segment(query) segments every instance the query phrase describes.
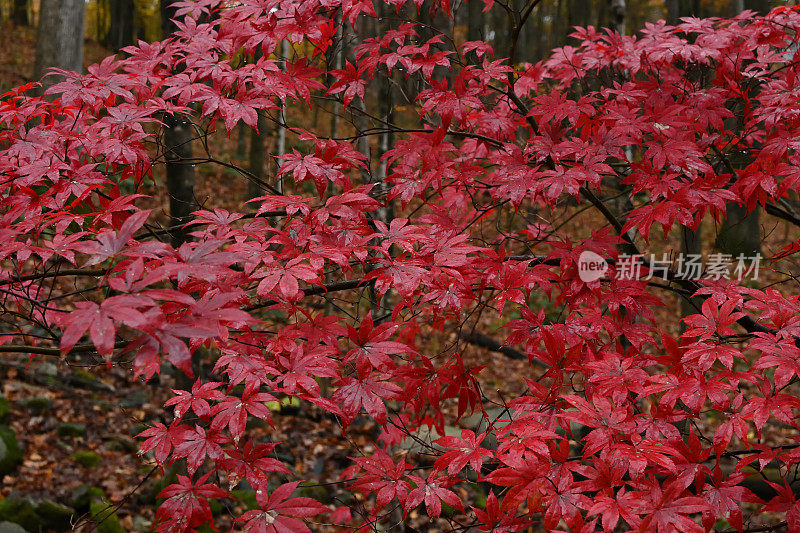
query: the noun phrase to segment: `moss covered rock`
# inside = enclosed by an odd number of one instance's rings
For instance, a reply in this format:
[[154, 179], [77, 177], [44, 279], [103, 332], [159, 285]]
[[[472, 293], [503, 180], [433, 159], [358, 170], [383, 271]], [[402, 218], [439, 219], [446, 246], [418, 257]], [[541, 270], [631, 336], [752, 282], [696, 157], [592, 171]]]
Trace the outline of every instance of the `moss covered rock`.
[[35, 511], [42, 524], [42, 529], [60, 531], [72, 530], [72, 519], [75, 514], [75, 510], [67, 506], [63, 505], [51, 500], [43, 500], [36, 505]]
[[252, 490], [235, 490], [231, 492], [231, 496], [242, 502], [246, 506], [247, 510], [254, 510], [259, 508], [256, 498], [256, 493]]
[[86, 432], [86, 425], [78, 423], [61, 423], [57, 428], [57, 432], [60, 437], [65, 438], [69, 438], [80, 437], [85, 436]]
[[37, 502], [13, 492], [8, 498], [0, 499], [0, 521], [10, 522], [21, 526], [24, 530], [36, 532], [43, 531], [67, 531], [72, 529], [72, 520], [76, 513], [74, 509], [51, 500], [44, 500]]
[[8, 399], [0, 395], [0, 422], [5, 423], [9, 417], [10, 411], [10, 403]]
[[44, 397], [31, 397], [22, 401], [22, 403], [32, 415], [43, 415], [52, 409], [53, 402], [50, 398]]
[[79, 451], [69, 456], [71, 460], [80, 465], [89, 468], [99, 466], [102, 462], [102, 457], [95, 452], [87, 451]]
[[0, 520], [5, 521], [12, 522], [21, 526], [28, 531], [38, 531], [41, 524], [40, 518], [37, 516], [35, 506], [32, 500], [20, 496], [17, 494], [13, 493], [7, 497], [0, 500]]
[[8, 426], [0, 426], [0, 476], [12, 473], [21, 462], [23, 454], [15, 435], [14, 431]]
[[104, 496], [103, 492], [100, 488], [89, 485], [82, 485], [74, 490], [73, 491], [71, 497], [71, 502], [72, 506], [79, 510], [84, 511], [88, 510], [92, 500], [101, 500]]
[[91, 519], [96, 524], [96, 528], [99, 533], [126, 533], [120, 522], [113, 505], [109, 504], [106, 500], [93, 500], [90, 504]]

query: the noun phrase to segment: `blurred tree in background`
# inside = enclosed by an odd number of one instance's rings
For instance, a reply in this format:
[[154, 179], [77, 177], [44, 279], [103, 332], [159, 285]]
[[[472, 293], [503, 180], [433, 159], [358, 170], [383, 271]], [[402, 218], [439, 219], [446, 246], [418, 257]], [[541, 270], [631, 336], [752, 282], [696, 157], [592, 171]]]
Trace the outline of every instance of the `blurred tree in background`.
[[[553, 48], [566, 44], [571, 27], [577, 26], [615, 27], [614, 18], [619, 16], [621, 7], [625, 32], [630, 34], [644, 28], [645, 23], [663, 19], [672, 22], [683, 16], [710, 17], [723, 17], [732, 16], [746, 9], [764, 13], [773, 7], [788, 2], [764, 0], [551, 0], [538, 2], [520, 35], [517, 60], [531, 62], [541, 59]], [[153, 41], [162, 38], [159, 0], [86, 0], [85, 39], [100, 43], [112, 50], [117, 50], [137, 40]], [[487, 39], [497, 47], [505, 48], [504, 39], [510, 34], [509, 29], [513, 21], [509, 19], [507, 7], [520, 8], [521, 0], [498, 1], [492, 9], [485, 12], [475, 3], [470, 5], [460, 0], [450, 0], [451, 9], [456, 13], [454, 32], [465, 40]], [[36, 26], [41, 0], [0, 0], [0, 20], [12, 23], [16, 26]]]

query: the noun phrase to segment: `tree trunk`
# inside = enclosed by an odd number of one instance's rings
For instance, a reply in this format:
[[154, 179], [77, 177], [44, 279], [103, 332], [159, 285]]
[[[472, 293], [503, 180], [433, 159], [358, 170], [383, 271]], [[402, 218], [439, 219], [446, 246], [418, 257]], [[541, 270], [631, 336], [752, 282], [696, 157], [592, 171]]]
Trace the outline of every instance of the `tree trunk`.
[[[725, 219], [720, 228], [715, 245], [723, 252], [732, 255], [735, 260], [737, 256], [752, 257], [761, 252], [761, 238], [758, 207], [748, 213], [746, 207], [735, 203], [727, 203]], [[729, 165], [736, 169], [742, 169], [752, 162], [752, 158], [745, 152], [734, 152], [728, 155]], [[744, 127], [742, 117], [744, 113], [738, 111], [744, 104], [739, 104], [734, 114], [736, 127], [740, 132]], [[745, 7], [744, 0], [737, 0], [732, 3], [738, 11], [733, 14], [738, 15]]]
[[674, 25], [678, 23], [680, 15], [680, 0], [665, 0], [666, 5], [667, 15], [666, 22], [671, 25]]
[[[340, 70], [343, 66], [345, 51], [345, 43], [343, 37], [343, 23], [340, 15], [336, 16], [337, 29], [334, 42], [335, 52], [333, 63], [333, 69]], [[330, 136], [334, 138], [338, 136], [339, 115], [341, 112], [341, 107], [338, 100], [334, 100], [332, 107], [330, 127]]]
[[[279, 157], [286, 153], [286, 129], [284, 126], [286, 122], [285, 103], [282, 103], [279, 110], [278, 116], [279, 124], [276, 125], [276, 141], [275, 156]], [[286, 60], [289, 60], [290, 48], [288, 40], [283, 40], [280, 45], [281, 56]], [[276, 176], [276, 188], [283, 194], [283, 178], [280, 176]]]
[[[266, 181], [266, 155], [265, 143], [267, 135], [268, 123], [264, 111], [258, 111], [258, 130], [251, 129], [251, 135], [249, 155], [249, 171], [259, 179]], [[263, 195], [265, 192], [259, 184], [252, 180], [248, 182], [248, 197], [251, 199]], [[255, 204], [249, 204], [254, 208], [259, 207]]]
[[[194, 166], [188, 162], [193, 156], [192, 144], [193, 130], [191, 123], [185, 121], [178, 117], [166, 116], [164, 120], [163, 141], [166, 164], [166, 182], [169, 198], [171, 225], [178, 226], [171, 231], [171, 245], [176, 248], [188, 240], [188, 231], [183, 227], [190, 219], [190, 213], [196, 209], [196, 203], [194, 197]], [[172, 0], [161, 0], [162, 30], [165, 39], [177, 28], [171, 19], [174, 15], [175, 9], [170, 6]]]
[[[701, 225], [694, 231], [686, 227], [681, 227], [681, 245], [682, 259], [685, 265], [690, 256], [699, 256], [702, 252]], [[684, 318], [690, 315], [700, 313], [703, 297], [686, 298], [681, 298], [681, 317]], [[685, 323], [680, 322], [680, 330], [682, 334], [686, 328]], [[687, 268], [682, 265], [683, 274], [687, 274]]]
[[751, 257], [760, 252], [761, 244], [759, 217], [758, 208], [747, 214], [746, 207], [730, 202], [727, 206], [726, 217], [720, 228], [716, 243], [717, 247], [725, 253], [732, 255], [734, 259], [740, 255]]
[[772, 8], [772, 4], [771, 0], [736, 0], [737, 5], [740, 1], [742, 3], [742, 7], [747, 9], [756, 11], [760, 15], [766, 15]]
[[171, 219], [170, 223], [173, 228], [170, 234], [172, 246], [176, 248], [185, 242], [189, 240], [187, 229], [182, 227], [191, 220], [191, 214], [196, 208], [196, 203], [194, 197], [194, 172], [193, 165], [188, 161], [193, 157], [192, 142], [193, 132], [191, 123], [179, 117], [165, 116], [164, 122], [163, 140], [166, 164], [166, 182], [169, 199], [170, 215]]
[[106, 36], [106, 45], [116, 52], [125, 47], [134, 44], [134, 19], [135, 11], [134, 0], [112, 0], [110, 4], [110, 23], [108, 32]]
[[249, 133], [249, 126], [242, 121], [237, 125], [237, 143], [235, 155], [236, 159], [240, 159], [241, 160], [245, 158], [247, 151], [247, 140]]
[[[83, 63], [85, 0], [41, 0], [40, 9], [40, 17], [37, 35], [34, 72], [34, 79], [41, 79], [48, 69], [52, 67], [81, 72]], [[64, 78], [59, 76], [48, 76], [42, 82], [42, 91]]]
[[627, 8], [625, 0], [610, 0], [609, 5], [609, 25], [610, 29], [617, 31], [620, 35], [626, 35], [626, 14]]
[[13, 0], [11, 17], [12, 21], [15, 26], [26, 26], [30, 25], [28, 6], [28, 0]]
[[467, 41], [474, 41], [483, 40], [485, 21], [485, 16], [482, 11], [484, 4], [477, 0], [470, 0], [467, 4]]

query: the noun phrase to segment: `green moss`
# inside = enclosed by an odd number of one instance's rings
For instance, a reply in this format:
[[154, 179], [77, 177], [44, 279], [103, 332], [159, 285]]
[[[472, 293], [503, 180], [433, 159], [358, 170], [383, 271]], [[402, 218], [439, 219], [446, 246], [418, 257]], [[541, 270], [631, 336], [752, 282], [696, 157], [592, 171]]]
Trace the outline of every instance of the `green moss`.
[[73, 490], [71, 497], [71, 503], [75, 508], [83, 511], [88, 510], [91, 502], [96, 499], [98, 500], [103, 498], [103, 492], [100, 488], [85, 484]]
[[124, 528], [121, 525], [113, 506], [109, 504], [106, 500], [95, 500], [90, 503], [90, 512], [92, 521], [96, 524], [98, 533], [126, 533]]
[[60, 437], [65, 438], [69, 438], [80, 437], [85, 436], [86, 432], [86, 425], [77, 423], [61, 423], [57, 428], [57, 433]]
[[305, 481], [299, 484], [297, 491], [298, 496], [313, 498], [321, 503], [328, 503], [329, 497], [329, 492], [325, 487], [312, 482]]
[[259, 509], [256, 498], [255, 492], [252, 490], [235, 490], [231, 492], [231, 496], [239, 500], [246, 506], [248, 510], [252, 510]]
[[28, 498], [13, 493], [8, 497], [0, 500], [0, 520], [18, 524], [28, 531], [66, 531], [71, 529], [71, 522], [75, 513], [74, 509], [51, 500], [44, 500], [37, 503]]
[[10, 412], [10, 403], [6, 397], [0, 396], [0, 422], [6, 422], [9, 416]]
[[51, 500], [44, 500], [36, 506], [36, 513], [40, 518], [44, 529], [48, 530], [65, 531], [71, 529], [71, 519], [75, 514], [75, 510], [69, 507], [60, 504]]
[[101, 456], [94, 452], [88, 451], [80, 451], [70, 455], [70, 459], [76, 463], [82, 466], [89, 468], [99, 466], [102, 462]]
[[23, 404], [29, 411], [32, 415], [42, 415], [48, 412], [52, 407], [53, 403], [51, 399], [46, 397], [31, 397], [23, 400]]
[[0, 475], [4, 475], [13, 472], [21, 462], [23, 454], [15, 435], [14, 431], [8, 426], [0, 426]]
[[12, 493], [9, 497], [0, 499], [0, 521], [9, 521], [20, 525], [28, 531], [38, 531], [41, 522], [35, 511], [35, 507], [32, 501]]

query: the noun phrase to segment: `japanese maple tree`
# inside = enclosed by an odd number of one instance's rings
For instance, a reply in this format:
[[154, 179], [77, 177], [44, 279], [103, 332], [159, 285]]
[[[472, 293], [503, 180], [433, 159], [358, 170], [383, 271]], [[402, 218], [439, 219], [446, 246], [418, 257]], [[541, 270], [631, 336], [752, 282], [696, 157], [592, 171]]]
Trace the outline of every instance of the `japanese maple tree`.
[[[32, 84], [12, 90], [0, 101], [0, 288], [3, 304], [0, 352], [69, 358], [91, 353], [148, 381], [170, 364], [195, 380], [166, 403], [166, 418], [141, 433], [141, 451], [161, 468], [184, 459], [186, 473], [162, 492], [156, 531], [193, 531], [212, 519], [208, 499], [225, 498], [243, 481], [255, 489], [259, 508], [235, 518], [235, 527], [254, 532], [301, 532], [330, 526], [371, 530], [398, 509], [400, 518], [414, 511], [450, 530], [521, 531], [531, 526], [576, 531], [708, 531], [719, 522], [741, 532], [758, 512], [800, 531], [798, 412], [800, 408], [800, 305], [795, 284], [764, 287], [738, 279], [695, 280], [671, 265], [658, 280], [646, 258], [640, 276], [615, 276], [625, 259], [650, 253], [663, 236], [725, 217], [729, 204], [740, 204], [800, 226], [792, 201], [800, 191], [800, 98], [797, 9], [780, 7], [763, 18], [747, 12], [732, 20], [686, 19], [676, 27], [652, 23], [634, 37], [588, 28], [575, 30], [572, 42], [536, 65], [516, 63], [514, 34], [510, 50], [494, 50], [485, 42], [465, 42], [417, 19], [419, 9], [452, 18], [449, 2], [323, 0], [184, 0], [176, 2], [178, 31], [168, 40], [134, 46], [51, 87], [43, 97], [31, 96]], [[255, 129], [261, 112], [288, 129], [293, 149], [281, 155], [275, 176], [248, 176], [263, 187], [263, 194], [232, 213], [208, 200], [188, 224], [191, 240], [172, 248], [144, 191], [159, 177], [165, 158], [159, 136], [165, 115], [192, 122], [203, 153], [182, 163], [236, 167], [213, 141], [243, 123]], [[361, 495], [358, 506], [341, 508], [297, 494], [298, 482], [266, 443], [251, 436], [246, 421], [274, 417], [267, 404], [291, 398], [337, 418], [344, 433], [355, 420], [369, 416], [382, 430], [371, 451], [353, 457], [341, 483]], [[466, 363], [462, 352], [470, 341], [528, 361], [525, 374], [506, 378], [525, 383], [526, 393], [498, 399], [480, 386], [481, 367]], [[373, 124], [333, 139], [326, 128], [283, 124], [278, 108], [329, 109], [335, 99], [342, 110]], [[380, 79], [405, 87], [406, 109], [389, 120], [371, 116], [363, 103]], [[694, 295], [701, 301], [682, 334], [653, 312], [669, 298]], [[380, 34], [361, 39], [338, 69], [336, 27], [357, 30], [366, 23]], [[607, 275], [584, 282], [579, 265], [585, 251], [607, 262]], [[508, 9], [517, 35], [538, 0], [519, 11], [485, 0], [486, 9]], [[446, 436], [445, 426], [477, 413], [480, 423]], [[405, 454], [398, 445], [407, 437], [419, 440], [426, 454]], [[202, 356], [214, 358], [214, 368], [195, 377], [192, 362]], [[376, 157], [376, 137], [389, 132], [394, 142]], [[487, 486], [483, 502], [464, 486]], [[420, 440], [422, 427], [433, 428], [440, 438]], [[781, 255], [788, 258], [800, 249], [797, 242]], [[593, 222], [570, 226], [573, 215]], [[483, 327], [490, 315], [497, 331]]]

